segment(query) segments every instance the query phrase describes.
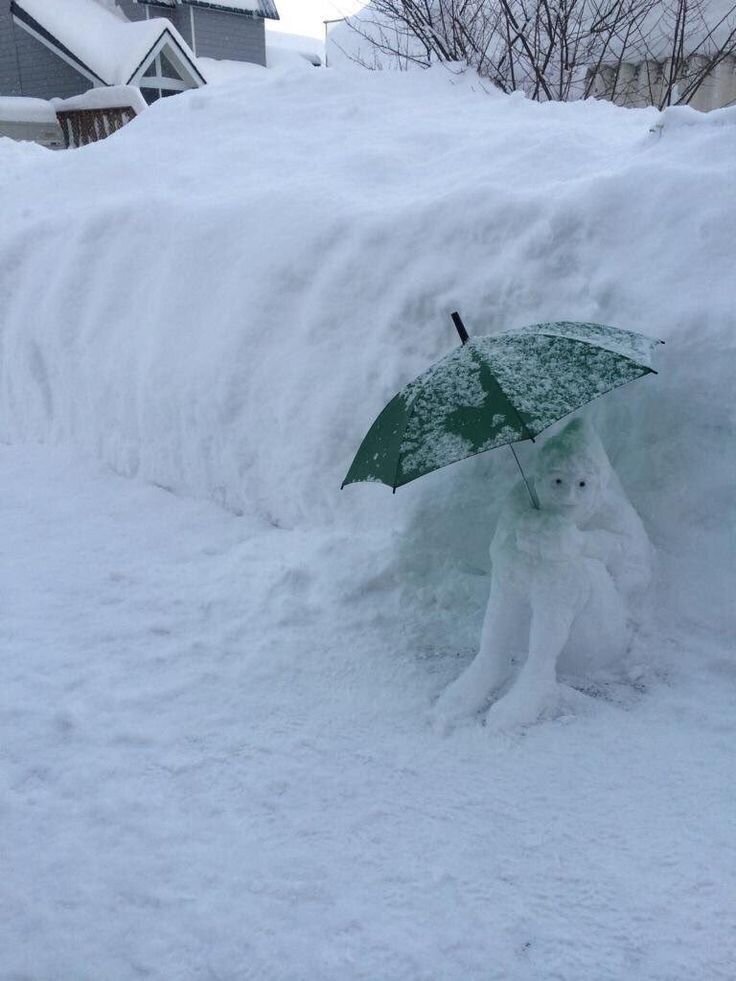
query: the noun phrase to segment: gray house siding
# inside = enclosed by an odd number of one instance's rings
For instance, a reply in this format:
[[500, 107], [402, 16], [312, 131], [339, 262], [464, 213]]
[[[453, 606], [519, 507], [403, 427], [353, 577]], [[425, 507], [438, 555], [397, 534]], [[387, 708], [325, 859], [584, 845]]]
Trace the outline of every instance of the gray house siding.
[[135, 0], [116, 0], [117, 4], [128, 19], [132, 21], [137, 21], [146, 19], [146, 6], [136, 3]]
[[191, 34], [189, 9], [178, 5], [175, 7], [138, 3], [134, 0], [117, 0], [118, 5], [129, 20], [134, 21], [157, 18], [167, 19], [175, 26], [186, 42], [191, 46]]
[[[116, 0], [129, 20], [144, 20], [148, 13], [149, 18], [162, 17], [171, 21], [197, 56], [251, 62], [262, 65], [266, 65], [265, 30], [263, 18], [182, 4], [172, 7], [140, 3], [135, 0]], [[194, 37], [192, 37], [192, 23], [194, 23]]]
[[9, 92], [4, 89], [0, 90], [0, 94], [13, 94], [46, 99], [57, 97], [66, 98], [83, 93], [93, 86], [93, 82], [78, 72], [22, 29], [12, 24], [16, 63], [19, 67], [20, 84], [18, 92]]
[[10, 12], [9, 0], [0, 0], [0, 95], [12, 95], [17, 96], [22, 94], [18, 69], [18, 60], [16, 56], [14, 33], [15, 29]]
[[250, 17], [218, 10], [192, 7], [194, 17], [195, 49], [197, 56], [250, 62], [266, 66], [266, 61], [264, 20], [260, 17]]
[[[186, 7], [178, 6], [175, 10], [171, 11], [168, 16], [184, 39], [194, 52], [196, 57], [197, 52], [194, 49], [192, 42], [191, 21], [189, 11]], [[154, 11], [164, 9], [160, 8], [151, 7], [151, 16], [154, 16]]]

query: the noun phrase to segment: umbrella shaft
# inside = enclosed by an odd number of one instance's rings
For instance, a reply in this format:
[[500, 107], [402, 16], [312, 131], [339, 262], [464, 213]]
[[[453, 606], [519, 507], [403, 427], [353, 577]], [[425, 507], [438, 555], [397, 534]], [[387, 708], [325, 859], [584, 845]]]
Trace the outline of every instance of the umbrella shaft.
[[513, 455], [518, 467], [530, 497], [533, 507], [538, 510], [540, 509], [539, 502], [536, 494], [529, 483], [523, 470], [513, 445], [509, 444], [509, 447]]

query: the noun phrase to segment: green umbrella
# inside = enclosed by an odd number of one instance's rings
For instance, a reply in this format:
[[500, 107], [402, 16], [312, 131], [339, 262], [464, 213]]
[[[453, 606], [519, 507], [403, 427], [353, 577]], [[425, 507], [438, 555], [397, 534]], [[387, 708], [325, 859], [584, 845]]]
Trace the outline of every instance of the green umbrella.
[[[502, 445], [509, 445], [520, 468], [512, 443], [530, 440], [564, 416], [607, 392], [654, 371], [650, 364], [652, 352], [658, 341], [630, 331], [592, 323], [564, 322], [543, 323], [470, 339], [458, 314], [451, 315], [463, 344], [404, 387], [379, 414], [359, 448], [342, 485], [357, 482], [381, 482], [395, 489], [439, 468]], [[522, 470], [534, 506], [539, 506]]]

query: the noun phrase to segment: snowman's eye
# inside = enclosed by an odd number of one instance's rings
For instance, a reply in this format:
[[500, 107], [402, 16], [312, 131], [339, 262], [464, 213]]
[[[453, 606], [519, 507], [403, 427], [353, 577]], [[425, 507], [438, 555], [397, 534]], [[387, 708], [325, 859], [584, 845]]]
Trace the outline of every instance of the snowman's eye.
[[555, 484], [557, 485], [561, 485], [562, 483], [562, 479], [560, 478], [556, 478], [555, 480]]
[[579, 483], [579, 487], [583, 489], [586, 485], [586, 481], [585, 480], [581, 480]]

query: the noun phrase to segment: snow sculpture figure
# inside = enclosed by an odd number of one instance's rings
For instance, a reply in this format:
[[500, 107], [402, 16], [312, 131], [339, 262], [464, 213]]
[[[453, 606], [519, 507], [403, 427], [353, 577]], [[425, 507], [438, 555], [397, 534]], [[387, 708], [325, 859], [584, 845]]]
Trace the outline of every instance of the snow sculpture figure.
[[651, 575], [651, 547], [641, 521], [624, 492], [596, 433], [580, 419], [575, 419], [542, 447], [533, 481], [541, 509], [532, 509], [526, 489], [521, 483], [511, 493], [502, 512], [491, 544], [492, 582], [478, 654], [469, 667], [440, 697], [435, 710], [437, 723], [444, 729], [460, 718], [475, 713], [499, 693], [511, 675], [514, 661], [527, 655], [508, 691], [493, 703], [486, 718], [489, 727], [503, 729], [524, 725], [557, 712], [575, 694], [557, 683], [557, 668], [566, 675], [581, 677], [622, 660], [629, 643], [629, 604], [644, 591]]

